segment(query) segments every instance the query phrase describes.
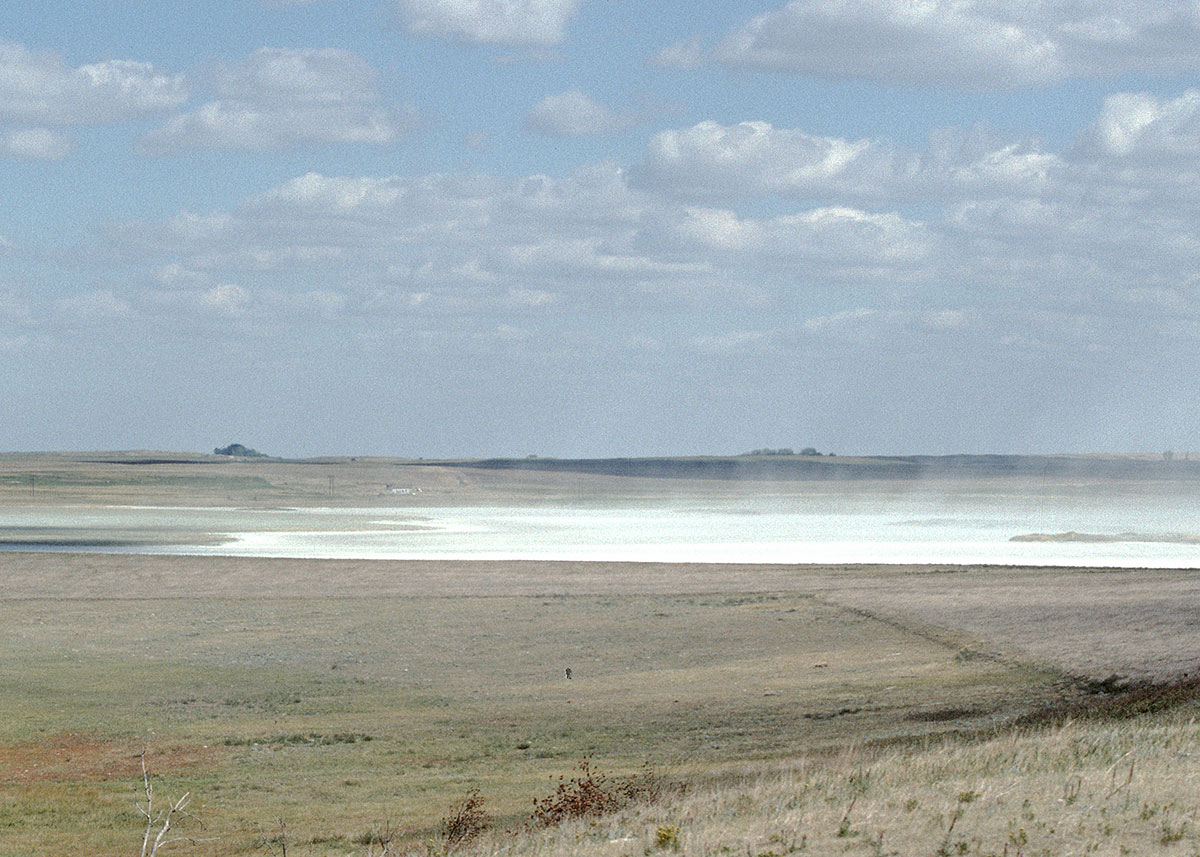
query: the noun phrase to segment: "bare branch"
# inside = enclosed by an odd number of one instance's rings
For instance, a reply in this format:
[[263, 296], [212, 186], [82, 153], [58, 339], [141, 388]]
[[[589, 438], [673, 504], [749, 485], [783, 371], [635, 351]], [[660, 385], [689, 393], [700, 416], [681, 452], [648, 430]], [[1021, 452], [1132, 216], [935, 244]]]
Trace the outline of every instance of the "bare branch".
[[203, 827], [203, 822], [187, 810], [191, 797], [190, 791], [185, 793], [175, 802], [168, 798], [166, 809], [155, 811], [153, 787], [146, 763], [146, 750], [143, 748], [140, 758], [145, 798], [145, 806], [134, 802], [138, 810], [146, 819], [146, 825], [141, 853], [141, 857], [156, 857], [160, 849], [172, 843], [185, 840], [191, 842], [212, 841], [218, 837], [201, 839], [185, 836], [168, 837], [168, 833], [178, 818], [191, 818]]

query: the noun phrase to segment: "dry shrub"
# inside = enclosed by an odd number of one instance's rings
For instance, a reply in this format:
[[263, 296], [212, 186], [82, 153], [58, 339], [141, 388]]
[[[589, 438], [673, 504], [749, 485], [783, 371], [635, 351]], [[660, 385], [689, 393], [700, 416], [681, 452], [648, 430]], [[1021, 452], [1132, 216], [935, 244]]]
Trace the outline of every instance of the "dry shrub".
[[440, 825], [440, 831], [448, 846], [464, 844], [474, 839], [491, 827], [492, 818], [483, 808], [484, 801], [479, 789], [471, 789], [466, 794], [462, 801], [453, 807], [449, 816], [443, 819]]
[[670, 780], [655, 771], [648, 760], [637, 773], [621, 779], [617, 780], [617, 790], [627, 803], [657, 803], [670, 794], [682, 794], [687, 790], [682, 782]]
[[569, 779], [562, 775], [554, 792], [542, 799], [535, 799], [531, 821], [537, 827], [553, 827], [571, 818], [593, 817], [609, 814], [635, 802], [654, 802], [666, 794], [671, 787], [663, 778], [657, 775], [647, 763], [638, 774], [623, 778], [613, 778], [594, 767], [590, 757], [585, 756], [576, 766], [574, 775]]
[[606, 774], [592, 767], [591, 758], [586, 756], [577, 764], [574, 775], [568, 780], [562, 775], [554, 792], [542, 799], [534, 799], [533, 823], [539, 827], [550, 827], [558, 825], [567, 819], [603, 815], [618, 810], [626, 801], [618, 786], [612, 782]]

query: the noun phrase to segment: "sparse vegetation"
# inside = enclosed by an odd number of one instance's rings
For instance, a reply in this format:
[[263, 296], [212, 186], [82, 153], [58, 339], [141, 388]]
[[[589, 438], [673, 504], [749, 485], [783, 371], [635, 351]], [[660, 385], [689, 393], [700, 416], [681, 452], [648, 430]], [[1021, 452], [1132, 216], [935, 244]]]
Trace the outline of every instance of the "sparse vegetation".
[[155, 791], [146, 762], [146, 753], [144, 749], [139, 756], [142, 778], [142, 789], [144, 801], [136, 804], [137, 810], [146, 819], [141, 849], [141, 857], [157, 857], [160, 851], [175, 843], [186, 841], [194, 844], [198, 841], [195, 837], [171, 833], [184, 821], [201, 822], [188, 810], [191, 800], [191, 793], [187, 792], [177, 799], [165, 798], [165, 807], [155, 800]]
[[[789, 763], [750, 765], [696, 781], [687, 792], [669, 791], [653, 801], [628, 804], [605, 816], [563, 816], [554, 823], [498, 833], [463, 850], [463, 856], [550, 854], [579, 857], [609, 853], [613, 844], [642, 848], [646, 854], [663, 850], [689, 855], [903, 855], [979, 855], [983, 857], [1150, 854], [1187, 845], [1193, 850], [1163, 852], [1189, 854], [1200, 846], [1200, 808], [1195, 804], [1191, 769], [1179, 757], [1200, 742], [1200, 704], [1194, 696], [1164, 717], [1143, 715], [1117, 721], [1102, 718], [1007, 730], [988, 738], [953, 737], [928, 745], [897, 748], [850, 748], [839, 754], [810, 756]], [[419, 854], [415, 841], [395, 854]], [[1131, 774], [1130, 759], [1138, 759], [1137, 775]]]
[[[0, 626], [0, 854], [136, 854], [148, 819], [134, 810], [129, 786], [140, 787], [139, 747], [161, 795], [192, 795], [174, 814], [155, 857], [230, 857], [254, 852], [311, 857], [551, 854], [584, 857], [968, 854], [976, 857], [1198, 853], [1200, 809], [1192, 798], [1200, 682], [1160, 683], [1163, 675], [1194, 671], [1195, 573], [924, 566], [907, 568], [589, 564], [389, 563], [6, 553]], [[146, 464], [140, 456], [77, 471], [38, 464], [36, 502], [222, 502], [284, 505], [328, 502], [328, 475], [337, 474], [338, 497], [373, 500], [395, 474], [364, 465], [191, 461]], [[443, 490], [478, 503], [514, 490], [507, 474], [463, 469], [440, 481], [432, 467], [428, 493], [402, 502], [444, 502]], [[30, 500], [29, 478], [0, 482], [13, 504]], [[148, 851], [170, 810], [157, 795]], [[624, 491], [649, 497], [648, 479]], [[543, 811], [547, 827], [531, 820], [531, 802]], [[663, 774], [637, 769], [648, 755]], [[530, 476], [523, 502], [540, 497]], [[195, 806], [206, 827], [183, 815]]]
[[439, 830], [448, 846], [453, 847], [470, 842], [492, 827], [493, 819], [484, 809], [484, 800], [479, 789], [470, 789], [459, 803], [455, 805], [448, 816], [442, 820]]
[[597, 768], [590, 756], [585, 756], [577, 764], [569, 779], [564, 775], [559, 777], [555, 790], [548, 796], [535, 800], [531, 820], [536, 827], [553, 827], [571, 819], [604, 816], [637, 802], [649, 802], [661, 798], [667, 791], [680, 788], [677, 784], [669, 784], [646, 763], [640, 773], [626, 777], [615, 778]]

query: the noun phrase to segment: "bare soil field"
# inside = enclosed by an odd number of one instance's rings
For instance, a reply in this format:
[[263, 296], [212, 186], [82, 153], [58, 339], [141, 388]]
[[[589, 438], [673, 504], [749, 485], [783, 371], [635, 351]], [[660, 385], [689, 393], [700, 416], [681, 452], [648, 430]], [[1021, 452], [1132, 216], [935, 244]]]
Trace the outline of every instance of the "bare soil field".
[[850, 566], [488, 561], [379, 561], [135, 556], [14, 552], [3, 557], [3, 599], [269, 599], [301, 597], [333, 598], [690, 595], [728, 593], [787, 593], [817, 597], [830, 605], [866, 611], [913, 631], [922, 629], [1010, 659], [1034, 662], [1082, 676], [1101, 678], [1116, 673], [1140, 680], [1163, 680], [1200, 671], [1200, 651], [1194, 647], [1200, 628], [1200, 570], [1026, 568], [983, 566]]

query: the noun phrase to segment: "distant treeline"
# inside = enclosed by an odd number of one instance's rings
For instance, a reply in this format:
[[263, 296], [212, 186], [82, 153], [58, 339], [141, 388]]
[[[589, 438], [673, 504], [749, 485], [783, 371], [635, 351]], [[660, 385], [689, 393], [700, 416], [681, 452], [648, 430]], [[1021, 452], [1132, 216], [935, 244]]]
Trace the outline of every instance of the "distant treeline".
[[[741, 456], [792, 456], [798, 454], [791, 448], [760, 448], [741, 453]], [[815, 447], [806, 447], [801, 450], [799, 454], [805, 456], [817, 456], [821, 454]]]
[[268, 457], [267, 455], [256, 450], [245, 446], [239, 443], [234, 443], [224, 447], [215, 448], [213, 452], [218, 455], [237, 457]]
[[532, 458], [443, 462], [443, 466], [480, 469], [564, 472], [628, 477], [731, 480], [890, 479], [910, 480], [1007, 476], [1133, 479], [1200, 479], [1200, 461], [1173, 460], [1123, 457], [980, 455], [861, 457], [803, 455], [759, 455], [723, 457], [574, 459]]

